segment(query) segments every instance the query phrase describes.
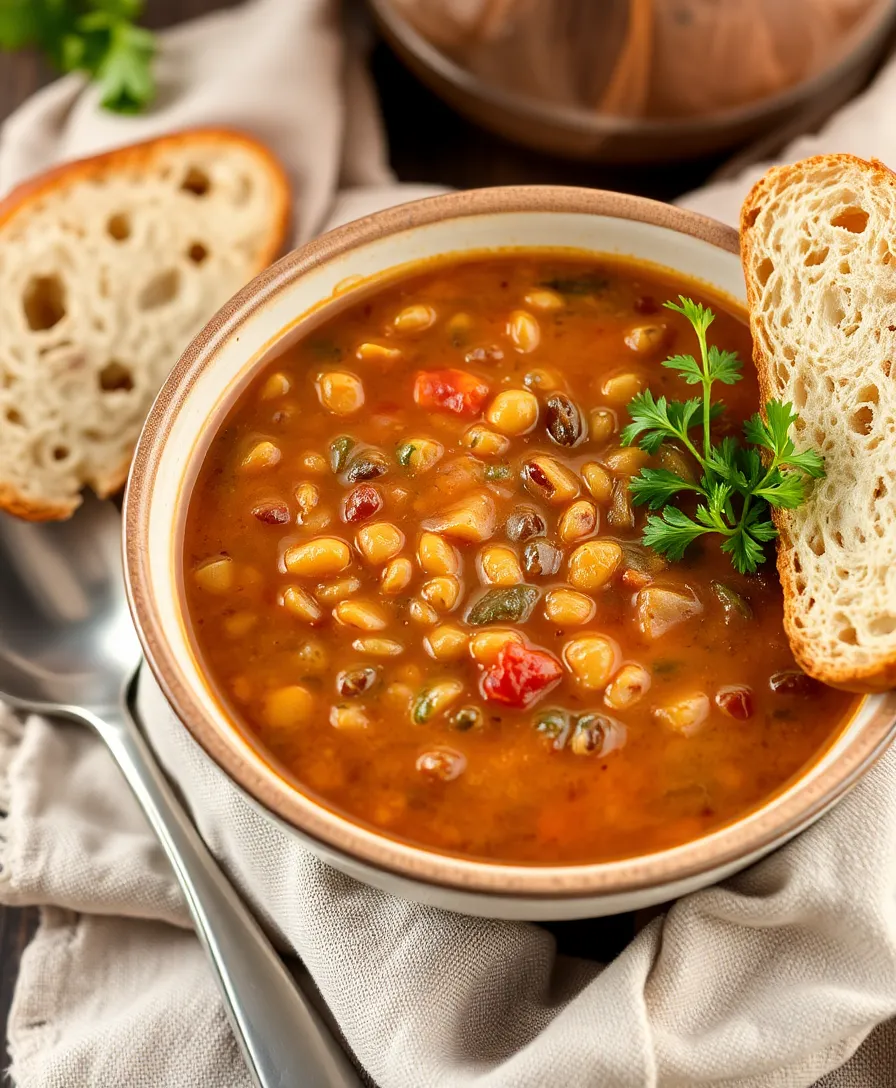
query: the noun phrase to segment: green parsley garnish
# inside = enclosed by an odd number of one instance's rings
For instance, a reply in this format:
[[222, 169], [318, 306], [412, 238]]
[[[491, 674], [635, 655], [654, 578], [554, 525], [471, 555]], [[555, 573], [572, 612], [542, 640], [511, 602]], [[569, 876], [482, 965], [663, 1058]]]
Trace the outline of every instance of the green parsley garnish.
[[0, 0], [0, 51], [13, 51], [29, 47], [39, 48], [57, 69], [63, 72], [82, 71], [99, 84], [103, 108], [120, 113], [137, 113], [153, 100], [155, 89], [151, 66], [155, 50], [155, 37], [150, 31], [134, 25], [144, 6], [144, 0]]
[[[769, 508], [796, 508], [806, 499], [806, 478], [824, 476], [823, 458], [813, 449], [798, 453], [788, 432], [798, 418], [791, 405], [772, 400], [765, 405], [764, 419], [758, 412], [742, 428], [749, 447], [743, 446], [731, 435], [714, 444], [711, 435], [712, 420], [724, 410], [722, 405], [711, 402], [713, 384], [734, 384], [742, 378], [738, 354], [707, 344], [707, 332], [715, 317], [711, 310], [680, 295], [680, 303], [666, 302], [664, 306], [687, 317], [696, 332], [701, 356], [679, 355], [668, 358], [662, 365], [678, 372], [687, 384], [702, 386], [702, 396], [682, 402], [654, 397], [649, 389], [637, 395], [627, 407], [633, 421], [622, 431], [622, 444], [637, 444], [652, 455], [665, 442], [676, 442], [691, 454], [703, 472], [699, 483], [688, 481], [669, 469], [644, 468], [629, 484], [633, 502], [662, 513], [648, 515], [643, 535], [644, 543], [672, 560], [680, 560], [691, 543], [705, 534], [719, 534], [725, 538], [721, 546], [739, 573], [753, 572], [765, 558], [765, 545], [778, 535]], [[682, 492], [692, 492], [701, 497], [693, 518], [669, 502]], [[693, 429], [702, 428], [702, 438], [692, 438]]]

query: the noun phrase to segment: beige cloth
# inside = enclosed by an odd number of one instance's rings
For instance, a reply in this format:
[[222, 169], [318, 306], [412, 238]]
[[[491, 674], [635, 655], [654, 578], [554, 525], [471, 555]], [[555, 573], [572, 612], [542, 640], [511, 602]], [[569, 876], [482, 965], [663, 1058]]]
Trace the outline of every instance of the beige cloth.
[[[608, 965], [557, 955], [553, 937], [540, 927], [467, 918], [402, 902], [329, 870], [256, 812], [196, 747], [145, 673], [137, 702], [151, 742], [188, 800], [207, 841], [283, 949], [301, 957], [360, 1062], [380, 1088], [696, 1088], [798, 1088], [824, 1077], [823, 1088], [892, 1088], [896, 1080], [896, 981], [896, 751], [887, 756], [834, 811], [794, 842], [743, 874], [674, 904]], [[0, 888], [2, 902], [43, 906], [41, 927], [24, 957], [10, 1027], [14, 1079], [19, 1088], [244, 1088], [248, 1083], [205, 963], [164, 860], [111, 759], [93, 736], [79, 727], [0, 716]], [[177, 30], [164, 39], [160, 108], [149, 117], [124, 120], [96, 114], [94, 93], [67, 79], [37, 96], [7, 125], [0, 143], [0, 177], [5, 185], [63, 157], [186, 124], [233, 123], [261, 134], [286, 158], [295, 179], [301, 237], [317, 231], [328, 214], [343, 219], [398, 198], [387, 171], [373, 101], [361, 70], [343, 54], [329, 0], [256, 0], [251, 6]], [[873, 96], [853, 113], [848, 133], [857, 137], [863, 115], [882, 122], [857, 149], [896, 159], [896, 124]], [[741, 191], [728, 186], [720, 196], [729, 219]], [[879, 80], [880, 93], [891, 102], [894, 68]], [[338, 185], [364, 188], [332, 201]]]

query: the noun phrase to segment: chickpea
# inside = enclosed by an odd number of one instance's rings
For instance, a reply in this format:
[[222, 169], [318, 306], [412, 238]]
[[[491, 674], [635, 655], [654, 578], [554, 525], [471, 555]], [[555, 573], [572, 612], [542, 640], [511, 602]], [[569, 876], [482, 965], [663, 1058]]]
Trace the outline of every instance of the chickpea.
[[296, 487], [295, 494], [296, 499], [303, 518], [319, 505], [320, 497], [320, 492], [317, 486], [309, 482], [305, 482], [300, 484]]
[[444, 454], [444, 446], [437, 441], [425, 438], [412, 438], [402, 443], [396, 450], [396, 457], [399, 463], [407, 472], [411, 476], [417, 476], [427, 471], [437, 464]]
[[545, 598], [545, 614], [550, 621], [560, 627], [578, 626], [589, 622], [593, 617], [595, 610], [595, 603], [590, 597], [575, 590], [560, 588], [549, 591]]
[[524, 640], [521, 634], [517, 631], [510, 629], [489, 628], [475, 633], [469, 640], [469, 647], [471, 655], [478, 664], [486, 666], [493, 664], [497, 659], [502, 648], [510, 642], [522, 645]]
[[501, 392], [495, 397], [486, 412], [486, 419], [497, 431], [504, 435], [517, 436], [524, 434], [533, 429], [537, 422], [539, 413], [538, 399], [530, 392], [526, 390], [509, 389]]
[[617, 668], [619, 653], [618, 647], [614, 641], [602, 635], [583, 635], [568, 642], [564, 649], [564, 659], [575, 681], [583, 688], [590, 691], [596, 691], [604, 688]]
[[630, 663], [623, 666], [607, 688], [604, 695], [604, 701], [606, 705], [614, 709], [624, 709], [637, 703], [649, 689], [651, 685], [651, 675], [649, 671], [639, 664]]
[[492, 431], [480, 424], [475, 424], [465, 432], [460, 442], [478, 457], [499, 457], [505, 455], [511, 444], [507, 438]]
[[272, 442], [266, 440], [256, 443], [242, 459], [241, 467], [249, 472], [258, 472], [276, 466], [282, 458], [281, 450]]
[[364, 637], [353, 640], [351, 647], [360, 653], [376, 657], [386, 657], [397, 656], [404, 652], [403, 644], [395, 640], [377, 637]]
[[528, 311], [518, 310], [511, 314], [507, 327], [507, 332], [517, 351], [523, 354], [528, 354], [536, 350], [541, 340], [541, 330], [538, 322]]
[[300, 577], [323, 578], [341, 573], [351, 562], [351, 553], [347, 544], [338, 538], [330, 537], [319, 537], [310, 541], [295, 545], [286, 550], [283, 560], [288, 572]]
[[448, 334], [452, 342], [456, 346], [460, 346], [467, 343], [474, 324], [473, 319], [470, 314], [463, 312], [458, 312], [449, 319], [446, 326]]
[[460, 558], [456, 549], [439, 534], [431, 532], [424, 532], [421, 536], [418, 544], [417, 553], [418, 562], [423, 572], [429, 575], [455, 575], [459, 573], [461, 566]]
[[290, 685], [269, 691], [264, 699], [263, 716], [267, 724], [274, 729], [285, 729], [303, 723], [311, 717], [314, 710], [314, 697], [308, 689], [300, 685]]
[[460, 584], [457, 578], [450, 575], [434, 577], [427, 582], [420, 588], [420, 595], [426, 603], [438, 612], [449, 612], [454, 608], [460, 596]]
[[402, 358], [402, 350], [370, 342], [366, 342], [359, 345], [355, 354], [360, 361], [378, 364], [388, 364], [396, 362]]
[[605, 468], [595, 462], [588, 462], [582, 468], [582, 476], [587, 489], [594, 499], [604, 504], [611, 498], [613, 490], [613, 480]]
[[622, 549], [617, 542], [600, 540], [587, 542], [578, 546], [569, 557], [568, 577], [571, 584], [581, 590], [595, 590], [605, 585], [622, 561]]
[[301, 645], [296, 653], [297, 665], [301, 674], [312, 676], [318, 676], [327, 670], [329, 666], [329, 657], [323, 645], [318, 640], [308, 640]]
[[597, 510], [593, 504], [585, 500], [580, 500], [575, 502], [564, 511], [559, 520], [558, 527], [558, 536], [562, 542], [569, 543], [590, 536], [596, 532], [598, 524]]
[[542, 288], [536, 288], [529, 291], [525, 297], [526, 303], [534, 309], [546, 312], [558, 311], [564, 309], [566, 304], [562, 295], [552, 289]]
[[611, 404], [626, 405], [644, 388], [644, 382], [641, 376], [632, 372], [624, 372], [608, 377], [603, 383], [601, 389], [602, 394]]
[[281, 603], [288, 612], [307, 623], [314, 624], [320, 622], [323, 616], [323, 612], [320, 606], [313, 596], [305, 590], [296, 586], [289, 586], [282, 592]]
[[410, 618], [416, 623], [422, 626], [431, 626], [437, 623], [439, 616], [433, 607], [428, 603], [422, 600], [416, 598], [411, 601], [408, 609]]
[[287, 394], [290, 391], [291, 383], [287, 375], [281, 372], [275, 372], [268, 377], [261, 388], [260, 394], [261, 400], [269, 400], [276, 399]]
[[436, 781], [449, 782], [459, 777], [466, 768], [466, 757], [460, 752], [447, 748], [436, 748], [423, 753], [418, 758], [416, 762], [416, 769], [424, 778]]
[[624, 339], [626, 346], [635, 353], [643, 355], [657, 351], [666, 343], [667, 331], [662, 325], [640, 325], [629, 330]]
[[431, 306], [424, 304], [414, 304], [403, 309], [394, 317], [393, 325], [396, 331], [403, 334], [410, 334], [424, 331], [432, 326], [436, 320], [436, 312]]
[[428, 653], [436, 660], [454, 660], [465, 655], [467, 650], [468, 640], [467, 636], [463, 629], [454, 624], [444, 624], [433, 629], [425, 638], [424, 645]]
[[522, 475], [524, 485], [534, 497], [555, 504], [562, 504], [576, 498], [580, 491], [578, 477], [568, 468], [552, 457], [540, 454], [529, 459], [523, 466]]
[[225, 631], [229, 637], [237, 639], [246, 635], [257, 625], [258, 617], [255, 613], [245, 611], [241, 611], [227, 617], [224, 622], [224, 627]]
[[607, 451], [602, 458], [603, 463], [615, 474], [619, 476], [634, 476], [638, 474], [648, 461], [649, 455], [643, 450], [636, 446], [629, 446]]
[[412, 687], [420, 686], [423, 674], [421, 668], [415, 664], [407, 664], [395, 669], [392, 673], [394, 680], [408, 685]]
[[414, 689], [405, 683], [392, 683], [387, 686], [383, 694], [382, 700], [385, 707], [401, 714], [409, 714], [414, 695]]
[[555, 392], [565, 390], [567, 383], [557, 370], [550, 368], [534, 368], [526, 372], [523, 381], [527, 389], [545, 393]]
[[361, 601], [341, 601], [333, 610], [333, 617], [341, 624], [370, 632], [384, 629], [387, 625], [387, 619], [382, 610], [372, 603]]
[[387, 562], [399, 553], [405, 542], [404, 534], [395, 526], [388, 522], [377, 522], [360, 529], [356, 538], [357, 547], [367, 561], [375, 565], [380, 565]]
[[231, 693], [237, 701], [245, 704], [251, 700], [253, 692], [252, 686], [249, 680], [243, 675], [238, 675], [233, 680], [230, 686]]
[[590, 435], [593, 442], [600, 443], [606, 442], [616, 432], [618, 425], [615, 413], [607, 408], [596, 408], [590, 414]]
[[402, 592], [411, 581], [413, 574], [413, 568], [410, 560], [404, 557], [398, 557], [389, 561], [383, 571], [381, 585], [383, 593], [389, 596], [395, 596]]
[[353, 575], [329, 584], [321, 584], [316, 587], [316, 594], [319, 599], [326, 602], [338, 602], [357, 592], [361, 587], [361, 581]]
[[493, 545], [484, 549], [480, 557], [480, 564], [483, 581], [489, 584], [504, 586], [514, 585], [523, 581], [523, 572], [516, 555], [511, 548], [500, 545]]
[[212, 593], [226, 593], [233, 589], [235, 582], [235, 565], [229, 557], [222, 557], [205, 562], [194, 571], [194, 580], [199, 588]]
[[318, 533], [327, 528], [333, 520], [333, 515], [331, 511], [325, 508], [319, 508], [306, 516], [302, 516], [301, 524], [306, 531], [313, 533]]
[[329, 467], [326, 459], [320, 454], [314, 451], [310, 451], [303, 454], [299, 463], [301, 468], [315, 475], [322, 475], [329, 472]]
[[344, 416], [350, 415], [360, 410], [366, 400], [363, 383], [356, 375], [342, 371], [324, 372], [315, 383], [320, 404], [329, 411], [337, 415]]
[[371, 721], [363, 707], [351, 704], [347, 705], [343, 704], [331, 707], [329, 718], [331, 726], [339, 730], [354, 731], [363, 730], [369, 727]]

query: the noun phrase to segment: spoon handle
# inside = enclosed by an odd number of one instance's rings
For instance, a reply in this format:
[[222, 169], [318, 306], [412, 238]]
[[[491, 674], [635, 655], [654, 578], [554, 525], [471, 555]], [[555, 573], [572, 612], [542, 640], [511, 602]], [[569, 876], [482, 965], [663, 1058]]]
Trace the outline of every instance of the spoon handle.
[[92, 725], [107, 743], [165, 851], [184, 894], [198, 936], [209, 956], [233, 1031], [256, 1088], [283, 1088], [300, 1083], [306, 1088], [360, 1088], [361, 1081], [341, 1047], [285, 967], [251, 914], [217, 865], [160, 770], [136, 722], [123, 706], [96, 715], [87, 711], [78, 715]]

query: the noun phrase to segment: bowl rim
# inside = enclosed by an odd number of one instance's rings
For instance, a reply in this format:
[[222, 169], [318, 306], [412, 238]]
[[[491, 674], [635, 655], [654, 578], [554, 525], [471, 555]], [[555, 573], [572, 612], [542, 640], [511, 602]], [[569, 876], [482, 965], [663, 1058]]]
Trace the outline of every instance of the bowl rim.
[[[609, 862], [572, 865], [527, 865], [475, 860], [414, 846], [353, 822], [293, 787], [266, 762], [251, 764], [232, 741], [239, 728], [232, 722], [230, 741], [204, 712], [174, 654], [156, 605], [148, 565], [149, 518], [155, 481], [167, 437], [199, 374], [212, 365], [223, 347], [274, 298], [309, 271], [360, 246], [437, 222], [468, 217], [532, 212], [594, 215], [638, 222], [694, 237], [732, 255], [739, 254], [739, 234], [732, 228], [698, 213], [629, 194], [560, 186], [513, 186], [455, 192], [400, 205], [348, 223], [290, 252], [249, 283], [220, 310], [189, 345], [168, 376], [147, 417], [133, 459], [123, 504], [123, 559], [128, 600], [147, 663], [177, 716], [210, 758], [240, 788], [285, 823], [326, 848], [374, 868], [430, 885], [512, 898], [559, 899], [615, 895], [700, 876], [767, 851], [802, 828], [839, 798], [883, 752], [896, 730], [896, 692], [880, 697], [872, 716], [823, 770], [788, 787], [784, 796], [703, 837], [657, 853]], [[168, 515], [173, 533], [184, 501], [183, 493]]]
[[747, 124], [821, 95], [867, 57], [873, 56], [882, 38], [896, 21], [896, 0], [882, 0], [867, 11], [845, 35], [841, 50], [827, 66], [776, 93], [746, 104], [703, 116], [676, 118], [629, 118], [593, 111], [581, 106], [550, 102], [487, 82], [434, 45], [408, 20], [395, 10], [389, 0], [371, 0], [375, 15], [388, 34], [419, 63], [455, 89], [520, 119], [561, 128], [566, 132], [595, 137], [622, 135], [643, 139], [659, 136], [682, 139], [694, 133], [717, 132]]

